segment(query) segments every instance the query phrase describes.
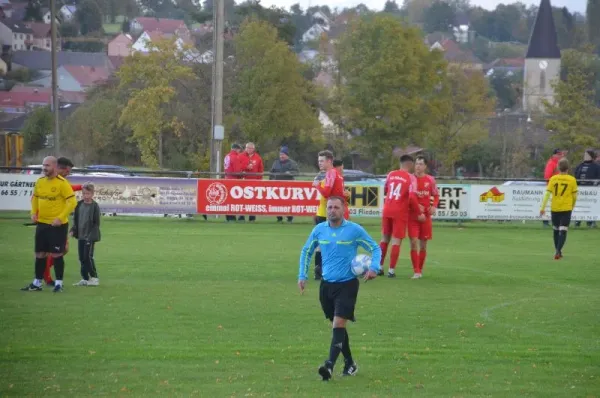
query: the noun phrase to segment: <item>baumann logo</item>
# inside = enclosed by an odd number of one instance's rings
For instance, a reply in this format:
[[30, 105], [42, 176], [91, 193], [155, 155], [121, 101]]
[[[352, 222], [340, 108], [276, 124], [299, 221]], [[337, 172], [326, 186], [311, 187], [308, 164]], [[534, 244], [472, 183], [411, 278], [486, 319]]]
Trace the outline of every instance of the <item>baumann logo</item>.
[[480, 195], [480, 202], [486, 202], [490, 201], [493, 203], [498, 203], [503, 202], [505, 198], [505, 194], [499, 191], [497, 187], [494, 187]]
[[206, 197], [209, 203], [213, 205], [219, 205], [225, 202], [227, 198], [228, 194], [227, 189], [224, 184], [217, 182], [210, 184], [206, 190]]

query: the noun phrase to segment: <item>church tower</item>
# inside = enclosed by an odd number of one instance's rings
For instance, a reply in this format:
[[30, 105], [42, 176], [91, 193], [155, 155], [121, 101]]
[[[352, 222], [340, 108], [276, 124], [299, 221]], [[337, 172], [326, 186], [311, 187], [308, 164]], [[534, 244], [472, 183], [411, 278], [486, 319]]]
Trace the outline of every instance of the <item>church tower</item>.
[[523, 110], [528, 113], [539, 111], [543, 112], [543, 99], [554, 104], [554, 90], [553, 85], [560, 79], [561, 57], [552, 11], [550, 0], [541, 0], [539, 8], [531, 35], [525, 59], [523, 97]]

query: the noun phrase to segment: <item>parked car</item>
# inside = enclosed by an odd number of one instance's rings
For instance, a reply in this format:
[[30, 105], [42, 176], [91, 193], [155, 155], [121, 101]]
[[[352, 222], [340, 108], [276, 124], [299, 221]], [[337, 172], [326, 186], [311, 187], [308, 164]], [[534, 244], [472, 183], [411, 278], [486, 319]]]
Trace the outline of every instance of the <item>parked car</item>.
[[[110, 175], [133, 176], [137, 175], [126, 168], [121, 166], [111, 165], [89, 165], [85, 167], [85, 171], [86, 170], [105, 173], [105, 174]], [[91, 173], [87, 175], [92, 175]]]

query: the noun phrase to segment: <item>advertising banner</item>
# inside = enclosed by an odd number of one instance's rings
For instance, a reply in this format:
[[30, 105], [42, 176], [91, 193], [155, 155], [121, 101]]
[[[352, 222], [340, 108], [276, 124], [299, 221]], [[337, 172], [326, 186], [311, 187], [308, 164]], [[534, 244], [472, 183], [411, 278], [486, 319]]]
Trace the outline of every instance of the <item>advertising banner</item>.
[[[95, 198], [103, 212], [122, 214], [138, 213], [155, 214], [195, 214], [197, 206], [196, 202], [197, 194], [196, 188], [197, 184], [195, 179], [119, 177], [81, 176], [71, 176], [68, 181], [73, 184], [82, 184], [89, 181], [95, 183]], [[41, 175], [13, 174], [0, 174], [0, 210], [20, 210], [27, 211], [31, 209], [30, 201], [36, 181]], [[77, 198], [81, 200], [81, 193], [77, 192]]]
[[431, 218], [439, 220], [464, 220], [470, 218], [469, 206], [470, 198], [469, 199], [470, 185], [441, 184], [437, 185], [440, 196], [440, 200], [436, 214]]
[[348, 204], [350, 216], [353, 217], [381, 217], [383, 208], [384, 193], [383, 190], [383, 183], [378, 181], [364, 182], [349, 182], [345, 184], [346, 190], [350, 191], [350, 196]]
[[[197, 206], [197, 184], [195, 179], [171, 178], [123, 177], [76, 176], [71, 176], [68, 181], [74, 184], [82, 184], [87, 181], [95, 183], [95, 193], [94, 197], [103, 212], [122, 214], [135, 213], [158, 214], [195, 214]], [[81, 192], [76, 196], [81, 199]]]
[[36, 181], [39, 176], [22, 174], [6, 174], [2, 173], [0, 176], [0, 210], [15, 211], [21, 211], [19, 210], [29, 211], [31, 207], [30, 203]]
[[276, 215], [307, 216], [316, 214], [319, 202], [319, 194], [310, 181], [242, 180], [225, 180], [199, 179], [197, 183], [198, 196], [197, 205], [197, 213], [202, 214], [225, 214]]
[[[519, 185], [471, 185], [470, 206], [471, 219], [506, 220], [540, 220], [539, 212], [545, 192], [545, 186]], [[579, 187], [578, 199], [572, 215], [572, 221], [587, 221], [600, 220], [600, 187]], [[550, 200], [546, 210], [545, 220], [550, 218]]]

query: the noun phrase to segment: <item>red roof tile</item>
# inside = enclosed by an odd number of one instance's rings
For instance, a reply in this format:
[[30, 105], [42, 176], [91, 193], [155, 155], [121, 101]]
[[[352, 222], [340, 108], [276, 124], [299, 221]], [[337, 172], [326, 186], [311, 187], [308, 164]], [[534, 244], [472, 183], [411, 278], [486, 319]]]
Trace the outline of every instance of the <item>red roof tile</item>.
[[38, 22], [26, 22], [26, 25], [30, 27], [30, 28], [33, 32], [33, 36], [36, 38], [45, 38], [49, 36], [51, 31], [51, 26], [52, 25]]
[[50, 104], [51, 100], [51, 93], [37, 92], [39, 93], [15, 92], [8, 92], [0, 91], [0, 107], [24, 107], [30, 103], [41, 103]]
[[161, 31], [168, 34], [174, 34], [178, 29], [186, 27], [186, 26], [183, 20], [178, 20], [162, 18], [144, 17], [139, 17], [134, 19], [142, 26], [144, 31]]
[[97, 83], [105, 81], [109, 78], [110, 72], [107, 68], [99, 67], [95, 67], [72, 65], [64, 65], [64, 67], [68, 73], [72, 75], [75, 80], [82, 86], [87, 87], [92, 86]]

